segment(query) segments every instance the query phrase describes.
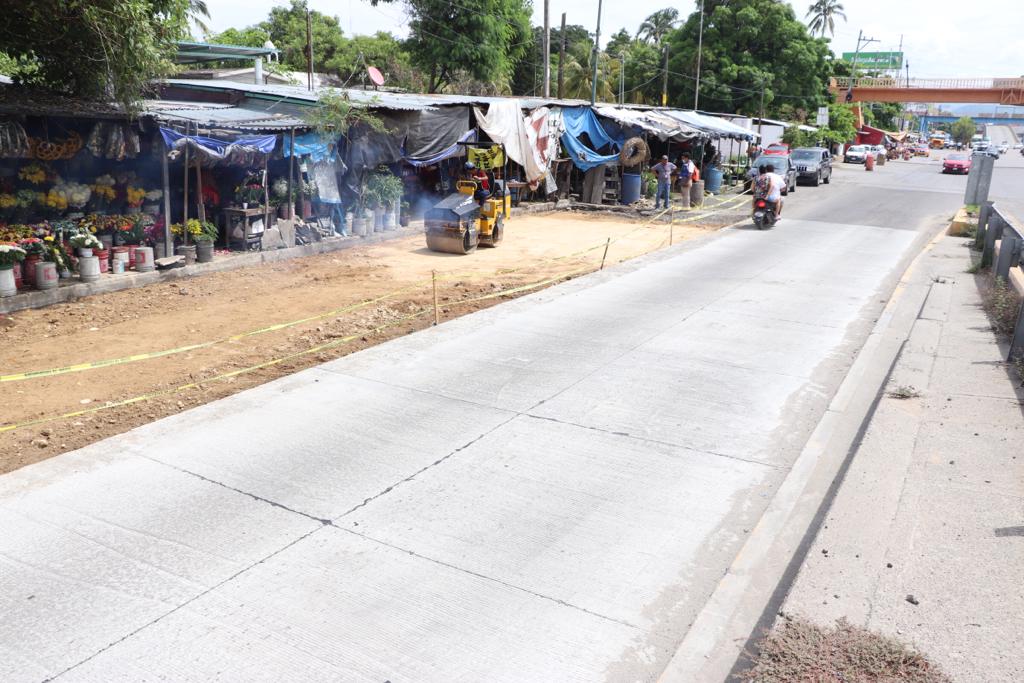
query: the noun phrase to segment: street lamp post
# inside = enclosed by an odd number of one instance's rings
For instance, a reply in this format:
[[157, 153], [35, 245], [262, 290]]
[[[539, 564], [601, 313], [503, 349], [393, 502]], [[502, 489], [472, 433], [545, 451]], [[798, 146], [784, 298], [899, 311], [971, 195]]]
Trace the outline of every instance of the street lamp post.
[[598, 68], [599, 48], [600, 28], [602, 5], [602, 0], [599, 0], [596, 30], [594, 44], [592, 54], [592, 77], [591, 100], [592, 107], [596, 103], [597, 78]]

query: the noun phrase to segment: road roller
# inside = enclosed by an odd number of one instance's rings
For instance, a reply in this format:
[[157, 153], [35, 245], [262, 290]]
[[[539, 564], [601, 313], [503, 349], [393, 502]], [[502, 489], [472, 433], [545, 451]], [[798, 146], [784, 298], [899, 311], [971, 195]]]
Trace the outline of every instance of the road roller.
[[[496, 247], [504, 235], [504, 223], [511, 213], [511, 195], [505, 183], [507, 161], [504, 146], [490, 143], [461, 142], [458, 144], [473, 148], [483, 148], [483, 152], [469, 155], [477, 159], [476, 164], [487, 173], [490, 193], [483, 191], [477, 181], [469, 179], [458, 180], [456, 184], [456, 192], [445, 198], [424, 214], [427, 247], [433, 251], [460, 254], [472, 253], [478, 246]], [[501, 167], [501, 176], [497, 178], [495, 170]]]

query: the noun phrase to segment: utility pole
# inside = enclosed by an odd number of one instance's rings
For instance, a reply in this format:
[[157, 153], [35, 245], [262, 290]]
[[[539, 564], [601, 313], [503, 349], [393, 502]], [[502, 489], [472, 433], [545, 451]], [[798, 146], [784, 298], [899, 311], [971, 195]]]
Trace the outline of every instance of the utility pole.
[[625, 52], [620, 53], [620, 77], [619, 100], [620, 104], [624, 104], [624, 81], [625, 59]]
[[759, 140], [759, 145], [761, 138], [764, 114], [765, 81], [763, 79], [761, 82], [761, 88], [759, 112], [758, 132]]
[[549, 9], [549, 0], [544, 0], [544, 32], [543, 41], [544, 63], [543, 96], [550, 99], [550, 32]]
[[562, 12], [561, 20], [560, 47], [557, 81], [557, 96], [559, 100], [563, 97], [563, 68], [565, 56], [566, 42], [566, 13]]
[[668, 68], [668, 45], [666, 44], [664, 48], [663, 84], [661, 103], [662, 107], [667, 106]]
[[[701, 0], [700, 6], [699, 29], [697, 57], [696, 78], [695, 84], [694, 107], [695, 111], [698, 107], [702, 62], [702, 41], [704, 10], [704, 0]], [[667, 71], [667, 56], [666, 58], [666, 73]], [[666, 77], [667, 80], [667, 72]]]
[[602, 5], [602, 0], [598, 0], [598, 10], [596, 30], [592, 54], [592, 77], [591, 100], [592, 107], [596, 103], [597, 78], [598, 68], [599, 48], [600, 28]]
[[307, 7], [306, 14], [306, 46], [307, 68], [307, 84], [308, 90], [313, 91], [313, 76], [314, 70], [312, 41], [311, 22], [311, 13]]
[[863, 38], [863, 32], [861, 29], [858, 34], [858, 38], [853, 62], [851, 70], [851, 76], [848, 91], [846, 97], [846, 102], [852, 102], [854, 85], [856, 78], [856, 71], [859, 54], [860, 49], [862, 45], [866, 45], [872, 42], [880, 42], [876, 39], [872, 38]]

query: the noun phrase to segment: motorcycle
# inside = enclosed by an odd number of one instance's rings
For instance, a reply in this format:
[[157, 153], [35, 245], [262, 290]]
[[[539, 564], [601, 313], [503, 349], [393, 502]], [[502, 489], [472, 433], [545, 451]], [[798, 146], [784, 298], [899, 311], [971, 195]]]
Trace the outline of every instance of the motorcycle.
[[760, 198], [755, 201], [755, 205], [753, 213], [753, 221], [758, 230], [773, 227], [776, 221], [776, 204], [773, 202], [768, 202], [766, 199]]

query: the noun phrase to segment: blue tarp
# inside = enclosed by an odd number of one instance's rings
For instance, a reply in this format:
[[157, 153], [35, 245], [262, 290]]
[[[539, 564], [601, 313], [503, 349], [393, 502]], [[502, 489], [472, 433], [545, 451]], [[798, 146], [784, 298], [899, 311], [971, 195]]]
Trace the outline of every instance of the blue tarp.
[[[460, 145], [456, 143], [441, 151], [431, 156], [424, 158], [403, 157], [403, 160], [416, 167], [428, 166], [439, 162], [443, 160], [459, 154], [462, 149]], [[477, 137], [476, 130], [473, 129], [466, 132], [459, 138], [459, 142], [475, 141]]]
[[[588, 170], [597, 166], [618, 161], [619, 156], [617, 150], [621, 149], [623, 141], [609, 136], [591, 109], [587, 107], [562, 109], [565, 131], [561, 138], [562, 142], [575, 165], [582, 170]], [[611, 147], [616, 150], [614, 154], [602, 155], [585, 145], [580, 139], [583, 134], [587, 135], [591, 142], [598, 148]]]
[[[337, 142], [335, 138], [325, 138], [316, 133], [309, 133], [295, 137], [295, 153], [300, 156], [310, 156], [313, 162], [327, 161], [334, 163], [337, 158]], [[291, 140], [285, 136], [283, 147], [283, 157], [291, 157]]]
[[224, 140], [194, 135], [184, 135], [167, 128], [161, 127], [160, 132], [168, 149], [179, 149], [187, 144], [215, 159], [223, 159], [229, 156], [232, 152], [239, 151], [252, 153], [257, 152], [267, 154], [274, 150], [277, 139], [277, 135], [263, 136], [242, 136], [232, 140]]

